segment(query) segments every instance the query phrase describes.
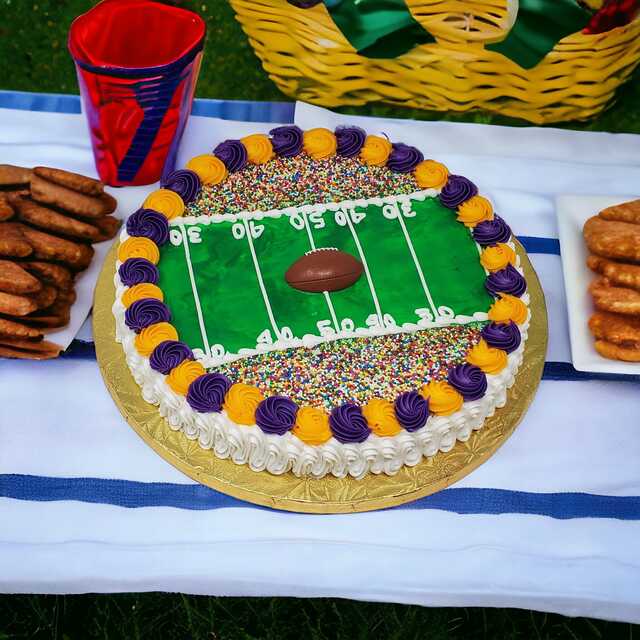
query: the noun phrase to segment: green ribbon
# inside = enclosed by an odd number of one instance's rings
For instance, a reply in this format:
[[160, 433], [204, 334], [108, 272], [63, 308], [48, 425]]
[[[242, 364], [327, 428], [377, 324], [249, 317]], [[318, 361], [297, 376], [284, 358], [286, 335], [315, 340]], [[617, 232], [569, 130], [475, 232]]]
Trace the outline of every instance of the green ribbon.
[[[395, 58], [407, 52], [417, 45], [435, 42], [435, 38], [413, 18], [404, 0], [323, 0], [336, 24], [355, 49], [362, 55], [372, 58]], [[501, 53], [526, 69], [534, 67], [552, 50], [559, 40], [584, 28], [588, 22], [591, 14], [577, 4], [577, 0], [520, 0], [520, 7], [515, 25], [503, 41], [487, 45], [487, 49]]]
[[560, 40], [583, 29], [591, 18], [591, 13], [577, 4], [576, 0], [520, 0], [520, 7], [515, 25], [503, 41], [486, 45], [487, 50], [499, 52], [527, 70], [535, 67], [555, 46]]

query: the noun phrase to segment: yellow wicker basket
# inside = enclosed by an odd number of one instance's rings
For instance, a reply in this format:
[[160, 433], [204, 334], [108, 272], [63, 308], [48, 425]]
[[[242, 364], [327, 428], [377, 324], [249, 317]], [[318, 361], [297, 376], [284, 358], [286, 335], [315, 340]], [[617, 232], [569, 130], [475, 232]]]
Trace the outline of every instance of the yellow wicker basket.
[[485, 48], [485, 44], [503, 39], [514, 21], [513, 0], [405, 0], [413, 17], [437, 39], [435, 43], [418, 45], [408, 52], [394, 59], [374, 59], [359, 55], [334, 22], [323, 3], [308, 9], [295, 8], [285, 0], [230, 0], [238, 19], [268, 74], [286, 95], [330, 107], [381, 101], [413, 107], [446, 111], [463, 111], [479, 108], [525, 119], [538, 124], [590, 117], [603, 109], [640, 61], [640, 15], [629, 24], [598, 35], [573, 34], [565, 38], [533, 69], [526, 70], [501, 54]]

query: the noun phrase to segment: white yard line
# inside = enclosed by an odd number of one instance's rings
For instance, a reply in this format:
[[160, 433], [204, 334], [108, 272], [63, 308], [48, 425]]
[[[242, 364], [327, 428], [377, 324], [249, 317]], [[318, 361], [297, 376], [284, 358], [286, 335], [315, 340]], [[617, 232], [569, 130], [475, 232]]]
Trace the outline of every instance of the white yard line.
[[[340, 332], [340, 329], [334, 307], [332, 302], [328, 291], [324, 291], [323, 294], [329, 310], [336, 332]], [[302, 215], [307, 233], [311, 249], [315, 251], [316, 247], [309, 223], [306, 213], [302, 213]]]
[[260, 268], [255, 251], [249, 223], [246, 219], [243, 219], [246, 235], [252, 258], [258, 282], [263, 298], [266, 310], [271, 324], [275, 334], [275, 339], [276, 341], [280, 339], [280, 334], [271, 306], [267, 292], [265, 287]]
[[436, 320], [439, 315], [424, 276], [422, 269], [406, 227], [402, 214], [399, 211], [398, 219], [408, 247], [414, 262], [423, 290], [434, 315], [434, 320]]
[[211, 350], [207, 334], [200, 301], [191, 260], [190, 254], [188, 237], [184, 225], [180, 224], [180, 229], [182, 236], [186, 262], [191, 284], [192, 291], [203, 342], [205, 351], [208, 357], [211, 357]]
[[369, 270], [367, 261], [358, 237], [349, 215], [349, 211], [343, 210], [345, 215], [346, 221], [352, 234], [354, 240], [360, 256], [368, 283], [378, 318], [379, 318], [380, 326], [384, 328], [383, 316], [373, 282]]

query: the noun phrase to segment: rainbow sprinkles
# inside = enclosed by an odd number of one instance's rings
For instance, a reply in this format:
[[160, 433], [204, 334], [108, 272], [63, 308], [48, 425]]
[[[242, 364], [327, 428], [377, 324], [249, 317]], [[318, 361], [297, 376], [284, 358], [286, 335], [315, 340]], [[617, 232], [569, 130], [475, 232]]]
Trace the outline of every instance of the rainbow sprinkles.
[[[504, 403], [522, 360], [530, 317], [527, 288], [510, 228], [468, 178], [451, 174], [440, 162], [424, 159], [419, 149], [350, 127], [302, 131], [294, 126], [287, 126], [219, 144], [212, 153], [198, 156], [166, 179], [129, 218], [121, 236], [115, 278], [116, 337], [146, 401], [157, 405], [169, 424], [217, 455], [261, 471], [319, 477], [329, 474], [359, 478], [369, 473], [393, 474], [465, 439]], [[389, 334], [414, 333], [476, 322], [479, 333], [463, 360], [452, 365], [444, 376], [388, 397], [368, 397], [365, 402], [344, 401], [326, 410], [294, 395], [272, 394], [215, 369], [230, 369], [236, 361], [287, 349], [311, 349], [327, 341], [365, 339]], [[297, 192], [301, 203], [259, 210], [259, 206], [277, 204], [279, 195], [257, 194], [261, 201], [237, 204], [234, 212], [206, 215], [202, 205], [217, 194], [226, 199], [234, 194], [228, 187], [268, 169], [298, 171], [316, 163], [320, 171], [357, 175], [369, 169], [376, 178], [353, 197], [340, 200], [312, 200], [342, 193], [340, 181], [326, 180], [329, 196], [311, 181]], [[364, 260], [366, 274], [353, 289], [339, 295], [291, 293], [273, 275], [289, 257], [285, 247], [302, 254], [335, 239], [350, 246]], [[216, 266], [226, 264], [215, 251], [227, 251], [223, 257], [246, 260], [248, 266], [236, 275], [251, 281], [264, 303], [245, 323], [244, 333], [229, 331], [224, 296], [198, 295], [204, 274], [219, 295], [225, 281]], [[449, 275], [446, 257], [429, 262], [429, 242], [440, 235], [451, 244], [456, 264]], [[403, 289], [379, 285], [389, 273], [402, 275]], [[394, 175], [400, 175], [401, 193], [389, 193]], [[181, 278], [173, 277], [178, 254], [184, 264]], [[402, 250], [408, 257], [406, 263], [387, 259]], [[379, 255], [370, 249], [384, 235]]]

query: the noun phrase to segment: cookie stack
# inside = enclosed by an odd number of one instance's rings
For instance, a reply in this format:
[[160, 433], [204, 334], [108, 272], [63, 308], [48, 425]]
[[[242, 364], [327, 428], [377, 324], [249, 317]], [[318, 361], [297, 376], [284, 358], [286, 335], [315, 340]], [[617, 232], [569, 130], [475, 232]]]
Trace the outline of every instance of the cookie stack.
[[587, 261], [587, 266], [598, 275], [589, 288], [596, 310], [589, 320], [589, 327], [595, 338], [595, 347], [599, 354], [606, 358], [632, 362], [640, 362], [640, 199], [604, 209], [585, 223], [583, 231], [587, 246], [591, 253]]
[[105, 192], [103, 183], [85, 176], [49, 167], [26, 168], [0, 164], [0, 357], [43, 359], [58, 356], [60, 347], [43, 339], [46, 332], [66, 325], [69, 321], [71, 307], [75, 300], [74, 281], [75, 275], [89, 266], [94, 253], [90, 244], [112, 238], [121, 224], [111, 215], [117, 207], [117, 201]]

